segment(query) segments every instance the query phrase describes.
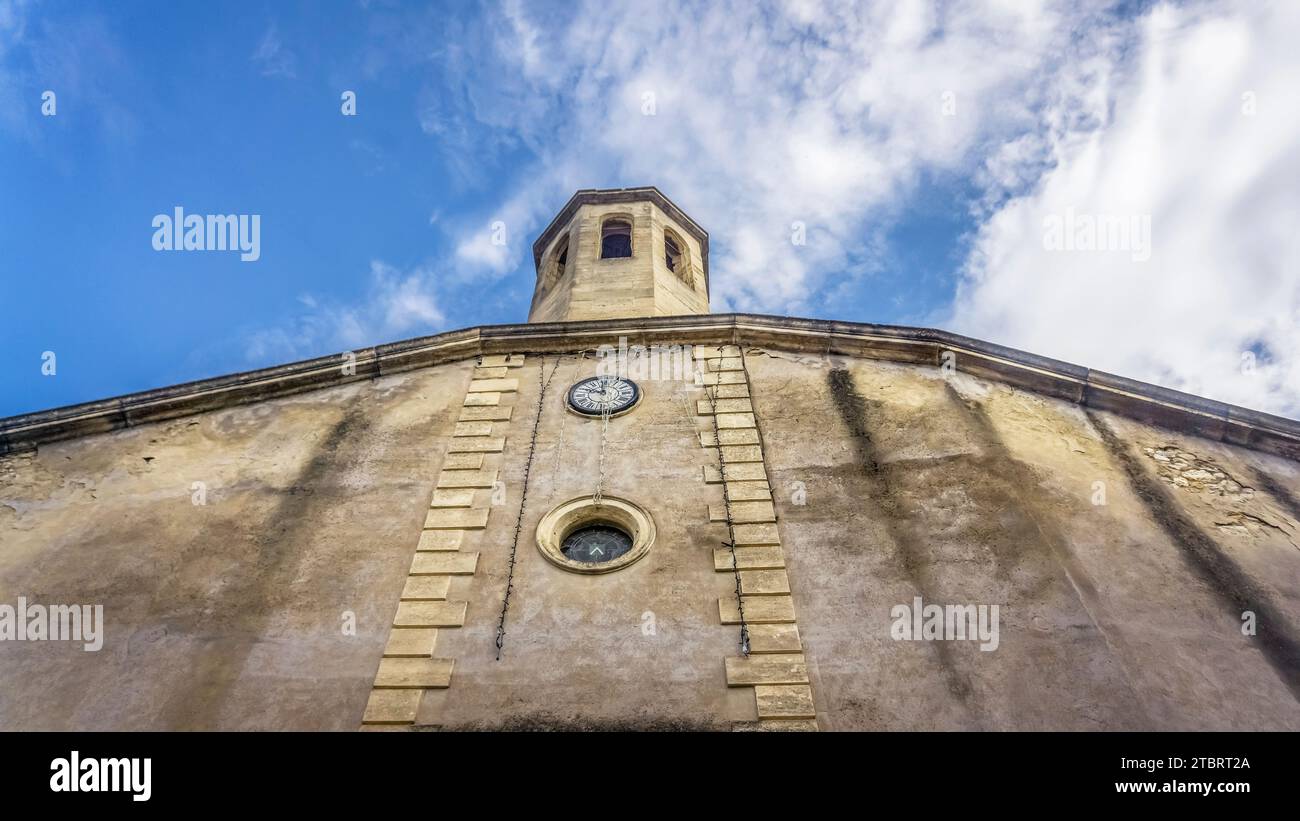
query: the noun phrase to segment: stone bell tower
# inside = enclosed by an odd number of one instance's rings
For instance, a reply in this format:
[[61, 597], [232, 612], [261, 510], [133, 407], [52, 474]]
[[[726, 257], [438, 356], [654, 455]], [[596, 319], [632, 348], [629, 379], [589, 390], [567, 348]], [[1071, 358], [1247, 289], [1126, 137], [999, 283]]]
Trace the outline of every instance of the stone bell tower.
[[533, 245], [537, 277], [528, 322], [570, 321], [709, 313], [708, 233], [654, 187], [577, 191]]

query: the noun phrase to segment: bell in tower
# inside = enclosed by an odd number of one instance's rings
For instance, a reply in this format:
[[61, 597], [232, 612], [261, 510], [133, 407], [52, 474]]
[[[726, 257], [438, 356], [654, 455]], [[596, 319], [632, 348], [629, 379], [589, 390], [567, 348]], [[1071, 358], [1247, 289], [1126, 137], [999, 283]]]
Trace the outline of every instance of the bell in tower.
[[533, 245], [537, 277], [528, 322], [573, 321], [709, 313], [708, 234], [655, 187], [577, 191]]

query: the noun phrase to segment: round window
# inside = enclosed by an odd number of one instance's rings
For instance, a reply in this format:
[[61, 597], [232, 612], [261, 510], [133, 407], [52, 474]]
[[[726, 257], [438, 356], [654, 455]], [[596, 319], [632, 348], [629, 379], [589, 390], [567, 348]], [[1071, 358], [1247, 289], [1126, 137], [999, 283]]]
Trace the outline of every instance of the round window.
[[648, 512], [634, 502], [604, 494], [599, 503], [591, 495], [572, 499], [552, 509], [538, 523], [536, 535], [538, 549], [552, 563], [568, 571], [584, 574], [603, 574], [627, 567], [647, 554], [655, 538], [655, 525]]
[[569, 560], [592, 564], [604, 563], [620, 557], [632, 548], [632, 538], [623, 530], [605, 523], [596, 523], [580, 527], [565, 537], [560, 552]]

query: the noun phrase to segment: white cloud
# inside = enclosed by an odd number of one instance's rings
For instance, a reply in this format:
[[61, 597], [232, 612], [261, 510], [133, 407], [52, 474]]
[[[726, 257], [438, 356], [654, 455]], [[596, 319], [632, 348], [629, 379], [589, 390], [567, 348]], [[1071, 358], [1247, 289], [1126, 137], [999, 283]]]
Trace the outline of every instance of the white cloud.
[[[458, 255], [463, 264], [496, 275], [528, 261], [527, 244], [575, 188], [656, 184], [711, 232], [714, 308], [806, 313], [831, 286], [827, 274], [859, 266], [922, 171], [958, 171], [984, 142], [1017, 135], [1033, 123], [1034, 90], [1070, 41], [1071, 29], [1085, 17], [1038, 3], [891, 3], [870, 7], [831, 4], [669, 3], [649, 15], [640, 6], [590, 2], [560, 20], [510, 4], [472, 72], [455, 71], [453, 87], [464, 81], [477, 125], [511, 136], [534, 149], [539, 161], [505, 206], [524, 222], [510, 223], [517, 245], [509, 252], [486, 246], [481, 225], [467, 225], [459, 236]], [[798, 248], [789, 241], [794, 220], [808, 225], [809, 243]], [[957, 116], [943, 116], [945, 93], [957, 102]], [[642, 115], [647, 93], [653, 94], [654, 116]]]
[[[1028, 350], [1238, 404], [1293, 416], [1300, 414], [1300, 158], [1300, 111], [1294, 103], [1300, 75], [1294, 44], [1300, 39], [1300, 5], [1283, 2], [1251, 5], [1233, 13], [1216, 8], [1158, 6], [1134, 25], [1131, 42], [1115, 42], [1062, 76], [1046, 119], [1055, 125], [1043, 140], [1052, 165], [1031, 188], [997, 208], [980, 230], [950, 317], [954, 329]], [[1048, 251], [1044, 246], [1045, 220], [1072, 212], [1076, 215], [1151, 215], [1152, 254], [1141, 263], [1123, 251]], [[989, 167], [990, 176], [1018, 186], [1015, 156], [1022, 146], [1005, 146]], [[1037, 149], [1025, 150], [1026, 163], [1042, 165]], [[1243, 368], [1243, 356], [1256, 362], [1253, 372]]]
[[368, 293], [355, 304], [325, 302], [311, 295], [299, 297], [304, 310], [279, 327], [263, 329], [251, 333], [246, 339], [245, 354], [248, 361], [259, 364], [287, 361], [369, 346], [439, 331], [445, 326], [446, 318], [440, 307], [435, 284], [438, 279], [436, 272], [424, 266], [402, 271], [381, 261], [371, 261]]
[[[448, 92], [466, 100], [436, 119], [452, 155], [474, 158], [463, 176], [483, 179], [494, 158], [527, 147], [537, 158], [494, 211], [445, 225], [455, 238], [459, 276], [498, 276], [530, 267], [529, 242], [576, 188], [655, 184], [711, 231], [713, 309], [833, 316], [857, 280], [881, 270], [892, 252], [884, 234], [907, 210], [923, 178], [973, 186], [974, 199], [950, 204], [970, 218], [974, 245], [950, 311], [940, 312], [940, 324], [1028, 350], [1268, 410], [1296, 413], [1300, 406], [1297, 335], [1296, 164], [1288, 147], [1300, 144], [1294, 104], [1296, 3], [1251, 4], [1234, 13], [1210, 6], [1158, 7], [1134, 18], [1088, 4], [1041, 2], [752, 3], [664, 4], [648, 15], [640, 6], [589, 1], [569, 14], [542, 14], [515, 3], [467, 41], [477, 59], [471, 65], [458, 44], [447, 51]], [[1131, 253], [1049, 253], [1043, 247], [1043, 217], [1071, 209], [1079, 215], [1151, 215], [1155, 249], [1149, 262], [1133, 263]], [[487, 223], [500, 217], [510, 227], [509, 247], [489, 245]], [[791, 222], [807, 224], [807, 246], [791, 245]], [[1240, 374], [1241, 355], [1251, 350], [1258, 362], [1250, 380]], [[1240, 113], [1246, 91], [1256, 94], [1256, 116]], [[651, 93], [655, 116], [641, 114]]]
[[297, 59], [295, 54], [284, 46], [280, 38], [276, 24], [270, 23], [251, 58], [263, 76], [296, 79]]

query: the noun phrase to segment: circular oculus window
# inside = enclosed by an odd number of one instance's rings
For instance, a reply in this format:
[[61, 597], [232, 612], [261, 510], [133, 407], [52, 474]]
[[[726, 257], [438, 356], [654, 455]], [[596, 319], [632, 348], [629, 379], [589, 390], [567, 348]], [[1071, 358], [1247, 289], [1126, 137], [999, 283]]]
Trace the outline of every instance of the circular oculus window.
[[619, 528], [605, 523], [595, 523], [579, 527], [564, 538], [560, 551], [567, 559], [588, 564], [598, 564], [614, 560], [631, 550], [633, 542], [632, 537]]
[[569, 409], [584, 416], [600, 416], [607, 412], [612, 416], [620, 415], [633, 409], [640, 399], [641, 393], [638, 385], [631, 380], [609, 376], [596, 376], [576, 382], [569, 390], [567, 400]]
[[605, 495], [598, 505], [590, 495], [567, 501], [547, 513], [538, 524], [536, 538], [539, 551], [552, 563], [569, 571], [587, 574], [600, 574], [620, 569], [637, 561], [648, 552], [655, 538], [655, 526], [647, 511], [628, 500]]

